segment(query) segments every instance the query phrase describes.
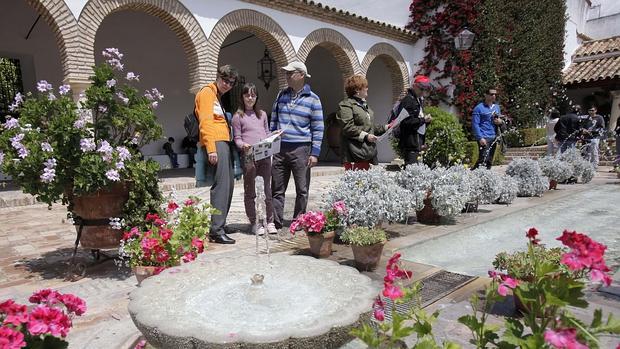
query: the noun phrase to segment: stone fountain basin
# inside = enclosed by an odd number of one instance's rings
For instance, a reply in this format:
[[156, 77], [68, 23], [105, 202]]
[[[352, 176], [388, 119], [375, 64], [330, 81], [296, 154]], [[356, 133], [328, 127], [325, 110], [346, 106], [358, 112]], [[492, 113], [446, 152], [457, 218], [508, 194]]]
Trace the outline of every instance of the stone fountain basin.
[[[340, 265], [336, 262], [309, 257], [278, 254], [271, 256], [269, 264], [266, 256], [248, 256], [207, 261], [203, 259], [167, 270], [161, 274], [143, 281], [142, 286], [131, 293], [128, 309], [135, 324], [150, 344], [157, 348], [337, 348], [352, 339], [349, 330], [367, 319], [378, 289], [367, 276], [361, 274], [353, 268]], [[256, 273], [264, 275], [263, 285], [251, 286], [251, 277]]]

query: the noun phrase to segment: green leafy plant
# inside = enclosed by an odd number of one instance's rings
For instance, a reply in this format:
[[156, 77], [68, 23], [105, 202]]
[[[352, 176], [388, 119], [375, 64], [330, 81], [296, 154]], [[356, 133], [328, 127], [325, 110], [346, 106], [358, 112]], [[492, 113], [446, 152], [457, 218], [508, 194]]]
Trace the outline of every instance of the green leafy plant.
[[[502, 259], [496, 264], [519, 273], [526, 279], [519, 279], [515, 276], [494, 271], [489, 271], [492, 281], [485, 291], [486, 306], [480, 308], [478, 299], [472, 299], [473, 314], [464, 316], [458, 319], [471, 330], [473, 335], [472, 343], [478, 348], [486, 348], [488, 344], [501, 348], [523, 348], [530, 349], [547, 347], [564, 348], [600, 348], [598, 336], [605, 333], [616, 334], [620, 333], [620, 321], [610, 313], [604, 322], [602, 310], [595, 310], [592, 322], [587, 324], [576, 318], [566, 307], [586, 308], [588, 304], [584, 294], [586, 275], [594, 282], [601, 281], [609, 286], [611, 278], [607, 273], [611, 270], [605, 265], [604, 256], [605, 246], [591, 239], [586, 235], [565, 230], [557, 239], [571, 250], [563, 252], [557, 261], [557, 249], [552, 258], [539, 247], [538, 231], [534, 228], [530, 228], [525, 235], [529, 240], [527, 252], [512, 259], [519, 266], [509, 265], [508, 259]], [[510, 289], [523, 304], [525, 311], [523, 318], [506, 318], [504, 326], [504, 331], [500, 339], [497, 327], [486, 325], [487, 315], [492, 304], [508, 294]], [[525, 261], [520, 258], [529, 259]]]
[[[535, 279], [535, 266], [530, 255], [530, 251], [518, 251], [513, 253], [501, 252], [496, 255], [492, 264], [494, 268], [507, 274], [516, 279], [526, 281]], [[560, 264], [561, 257], [566, 251], [562, 248], [557, 247], [548, 249], [542, 244], [532, 246], [531, 254], [533, 254], [537, 261], [544, 261], [545, 263]], [[568, 268], [563, 268], [563, 272], [568, 272]]]
[[73, 210], [73, 197], [95, 192], [118, 182], [126, 182], [131, 192], [123, 217], [128, 224], [144, 218], [144, 213], [154, 209], [161, 202], [156, 177], [157, 163], [144, 161], [138, 149], [145, 144], [162, 137], [162, 128], [153, 112], [164, 96], [154, 87], [143, 94], [130, 84], [139, 79], [137, 74], [129, 72], [121, 76], [123, 55], [117, 49], [109, 48], [103, 51], [106, 62], [94, 67], [94, 75], [90, 79], [92, 83], [85, 93], [85, 98], [78, 104], [73, 100], [69, 85], [62, 85], [56, 90], [46, 81], [41, 81], [37, 84], [38, 94], [16, 95], [11, 109], [19, 112], [19, 119], [8, 117], [1, 126], [0, 139], [0, 170], [11, 176], [13, 181], [25, 192], [50, 205], [58, 201], [68, 205], [68, 211]]
[[464, 145], [466, 141], [466, 137], [458, 120], [455, 115], [449, 113], [437, 107], [427, 107], [424, 111], [432, 116], [433, 120], [429, 125], [426, 134], [426, 140], [427, 150], [423, 152], [423, 162], [430, 167], [434, 167], [438, 165], [446, 167], [463, 161], [465, 157], [465, 152]]
[[[461, 348], [457, 344], [446, 342], [442, 344], [438, 343], [434, 336], [432, 327], [439, 316], [439, 311], [429, 313], [421, 307], [421, 285], [418, 281], [411, 284], [412, 272], [400, 268], [398, 263], [401, 255], [397, 252], [389, 260], [386, 267], [386, 275], [384, 279], [384, 287], [380, 295], [376, 299], [373, 305], [372, 325], [364, 324], [359, 328], [353, 329], [351, 333], [361, 340], [371, 348], [380, 348], [453, 349]], [[409, 304], [409, 310], [403, 314], [396, 311], [396, 304]], [[416, 342], [409, 348], [405, 343], [405, 338], [415, 334]], [[386, 317], [386, 313], [391, 315], [391, 322]]]
[[365, 227], [352, 227], [344, 230], [342, 234], [341, 239], [345, 242], [349, 244], [361, 246], [368, 246], [373, 245], [379, 243], [385, 243], [387, 240], [387, 236], [384, 230], [380, 229], [376, 229]]

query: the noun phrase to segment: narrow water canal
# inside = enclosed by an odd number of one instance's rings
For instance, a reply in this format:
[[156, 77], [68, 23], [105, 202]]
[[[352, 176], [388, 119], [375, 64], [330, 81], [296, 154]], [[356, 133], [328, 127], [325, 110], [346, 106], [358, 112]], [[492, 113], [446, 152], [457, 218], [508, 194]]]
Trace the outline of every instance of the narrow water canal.
[[434, 239], [402, 249], [403, 258], [410, 261], [438, 266], [446, 270], [476, 276], [486, 276], [488, 270], [492, 268], [492, 262], [496, 254], [502, 251], [512, 252], [518, 250], [525, 250], [527, 240], [524, 233], [531, 227], [539, 229], [541, 241], [549, 247], [561, 246], [561, 242], [554, 240], [566, 229], [588, 234], [591, 238], [608, 246], [606, 253], [607, 264], [615, 271], [620, 265], [620, 185], [605, 184], [594, 186], [590, 189], [534, 207], [529, 208]]

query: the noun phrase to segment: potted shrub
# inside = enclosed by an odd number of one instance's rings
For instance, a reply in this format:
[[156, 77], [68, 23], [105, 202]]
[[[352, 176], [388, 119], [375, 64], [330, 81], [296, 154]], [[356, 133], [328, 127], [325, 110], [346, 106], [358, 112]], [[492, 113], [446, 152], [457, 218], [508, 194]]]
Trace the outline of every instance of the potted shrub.
[[405, 220], [410, 209], [418, 201], [421, 205], [422, 199], [416, 199], [410, 191], [402, 188], [396, 183], [395, 175], [386, 171], [380, 167], [374, 167], [367, 171], [346, 171], [335, 185], [328, 190], [325, 201], [329, 204], [341, 201], [346, 205], [347, 213], [343, 220], [344, 225], [374, 227], [379, 226], [384, 222], [393, 222]]
[[543, 175], [543, 173], [538, 163], [535, 160], [529, 159], [516, 159], [510, 162], [506, 170], [506, 174], [517, 180], [519, 190], [517, 195], [523, 197], [542, 196], [544, 192], [548, 189], [549, 183], [549, 179]]
[[62, 85], [56, 89], [44, 80], [37, 84], [38, 94], [17, 95], [11, 109], [19, 112], [19, 119], [8, 117], [0, 130], [0, 170], [11, 176], [13, 181], [25, 192], [50, 205], [58, 201], [68, 205], [69, 213], [81, 230], [81, 243], [84, 248], [106, 248], [118, 246], [122, 231], [113, 229], [108, 223], [110, 217], [122, 218], [126, 223], [142, 219], [147, 211], [156, 210], [161, 198], [156, 181], [157, 163], [144, 161], [139, 153], [139, 147], [162, 137], [162, 128], [157, 122], [154, 110], [163, 97], [156, 89], [148, 90], [143, 94], [129, 84], [138, 79], [138, 75], [129, 72], [121, 76], [123, 55], [115, 48], [102, 51], [107, 63], [94, 67], [94, 75], [90, 79], [92, 83], [79, 105], [73, 100], [70, 85]]
[[426, 223], [438, 223], [441, 217], [451, 217], [460, 214], [463, 209], [472, 196], [472, 181], [468, 170], [463, 166], [458, 165], [448, 168], [438, 167], [432, 170], [424, 165], [416, 165], [407, 166], [398, 177], [398, 183], [406, 189], [412, 192], [416, 200], [415, 204], [416, 214], [419, 222]]
[[43, 289], [32, 294], [29, 298], [30, 306], [17, 303], [11, 299], [0, 302], [0, 348], [67, 348], [69, 343], [65, 339], [72, 327], [72, 318], [83, 315], [86, 311], [86, 303], [80, 298], [71, 294], [65, 294], [49, 289]]
[[595, 170], [593, 166], [589, 161], [585, 160], [577, 150], [576, 148], [570, 149], [556, 156], [561, 160], [568, 163], [572, 166], [572, 177], [575, 181], [580, 180], [583, 184], [587, 183], [591, 181], [595, 174]]
[[496, 172], [482, 168], [479, 168], [470, 172], [473, 177], [472, 182], [472, 192], [477, 202], [483, 204], [488, 204], [496, 202], [502, 193], [502, 180], [501, 175]]
[[210, 220], [211, 215], [218, 212], [208, 204], [200, 204], [200, 200], [196, 197], [190, 197], [180, 206], [174, 201], [169, 201], [166, 211], [169, 219], [165, 219], [156, 214], [147, 214], [144, 220], [145, 229], [135, 226], [124, 233], [120, 243], [119, 256], [124, 260], [124, 264], [132, 268], [135, 274], [139, 284], [146, 278], [158, 274], [166, 268], [179, 265], [181, 261], [185, 263], [195, 260], [198, 254], [204, 251], [211, 221]]
[[310, 251], [312, 255], [318, 258], [325, 258], [330, 256], [332, 252], [333, 241], [337, 232], [343, 225], [343, 218], [346, 214], [347, 210], [343, 201], [337, 201], [332, 204], [330, 208], [326, 212], [318, 211], [310, 211], [300, 215], [293, 221], [290, 227], [291, 234], [295, 234], [297, 230], [304, 230], [309, 240]]
[[440, 166], [448, 167], [461, 162], [465, 159], [465, 147], [466, 139], [462, 126], [455, 115], [445, 111], [438, 107], [425, 107], [424, 112], [432, 116], [432, 121], [428, 126], [426, 134], [426, 140], [427, 150], [423, 152], [423, 163], [431, 167]]
[[556, 189], [558, 182], [564, 182], [569, 179], [572, 175], [572, 167], [568, 162], [562, 161], [559, 157], [555, 156], [546, 156], [539, 159], [538, 160], [539, 165], [544, 175], [548, 177], [550, 181], [549, 186], [549, 190]]
[[342, 235], [342, 240], [352, 246], [352, 249], [356, 266], [361, 271], [370, 271], [375, 269], [380, 260], [384, 245], [387, 240], [387, 236], [384, 230], [380, 229], [364, 227], [352, 227], [345, 230]]

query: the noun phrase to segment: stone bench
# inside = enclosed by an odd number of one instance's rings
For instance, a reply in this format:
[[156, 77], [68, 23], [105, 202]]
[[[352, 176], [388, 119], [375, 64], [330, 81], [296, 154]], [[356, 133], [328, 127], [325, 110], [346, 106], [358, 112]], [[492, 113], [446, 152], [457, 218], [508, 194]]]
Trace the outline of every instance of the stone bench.
[[[168, 156], [169, 155], [161, 154], [158, 155], [145, 155], [144, 158], [153, 160], [159, 163], [161, 169], [173, 169], [170, 159]], [[189, 165], [189, 158], [188, 154], [177, 154], [177, 160], [180, 168], [187, 168]]]

